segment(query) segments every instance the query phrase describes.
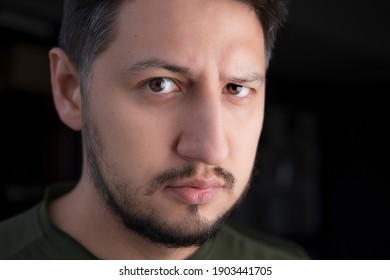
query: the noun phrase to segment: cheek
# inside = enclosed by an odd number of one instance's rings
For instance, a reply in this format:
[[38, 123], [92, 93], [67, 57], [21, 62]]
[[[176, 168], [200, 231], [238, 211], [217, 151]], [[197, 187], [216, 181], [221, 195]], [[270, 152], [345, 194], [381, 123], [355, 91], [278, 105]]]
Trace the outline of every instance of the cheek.
[[230, 161], [232, 165], [232, 171], [237, 178], [237, 185], [241, 186], [245, 186], [247, 183], [252, 171], [263, 123], [263, 110], [257, 110], [247, 118], [246, 118], [231, 125], [229, 132], [230, 136]]
[[[162, 169], [169, 156], [170, 139], [167, 126], [164, 120], [159, 120], [151, 116], [137, 106], [133, 105], [129, 102], [122, 100], [115, 102], [111, 100], [106, 102], [104, 110], [100, 110], [101, 114], [95, 114], [96, 125], [103, 144], [103, 156], [105, 160], [116, 172], [115, 176], [123, 180], [132, 179], [134, 184], [143, 184], [146, 179], [153, 176]], [[95, 113], [100, 111], [97, 109]]]

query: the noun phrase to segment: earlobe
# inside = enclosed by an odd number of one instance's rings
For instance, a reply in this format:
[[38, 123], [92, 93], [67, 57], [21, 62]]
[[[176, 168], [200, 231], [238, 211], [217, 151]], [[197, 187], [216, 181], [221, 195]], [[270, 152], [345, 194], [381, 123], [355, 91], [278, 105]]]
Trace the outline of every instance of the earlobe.
[[81, 100], [80, 83], [77, 71], [65, 52], [59, 48], [54, 48], [49, 52], [51, 75], [51, 80], [54, 103], [59, 116], [62, 121], [73, 130], [81, 131]]

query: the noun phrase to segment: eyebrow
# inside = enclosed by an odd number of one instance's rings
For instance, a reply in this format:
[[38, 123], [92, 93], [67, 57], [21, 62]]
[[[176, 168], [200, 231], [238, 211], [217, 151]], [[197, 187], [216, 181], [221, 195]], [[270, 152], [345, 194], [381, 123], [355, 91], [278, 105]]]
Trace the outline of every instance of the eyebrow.
[[[168, 70], [168, 71], [181, 74], [190, 77], [194, 76], [189, 68], [176, 65], [159, 58], [151, 58], [147, 59], [141, 60], [133, 64], [129, 67], [124, 70], [122, 74], [129, 75], [137, 75], [145, 71], [151, 70], [162, 69]], [[250, 72], [242, 76], [235, 76], [229, 77], [225, 80], [231, 83], [244, 84], [258, 82], [265, 82], [266, 80], [265, 76], [257, 72]]]
[[183, 67], [169, 63], [161, 59], [157, 58], [153, 58], [149, 59], [141, 60], [135, 63], [128, 68], [125, 69], [124, 74], [136, 75], [148, 70], [163, 69], [167, 70], [171, 72], [182, 74], [188, 76], [192, 76], [192, 74], [189, 68]]
[[244, 84], [258, 82], [265, 82], [266, 80], [265, 76], [264, 76], [257, 72], [251, 72], [241, 77], [231, 77], [227, 79], [230, 82], [240, 84]]

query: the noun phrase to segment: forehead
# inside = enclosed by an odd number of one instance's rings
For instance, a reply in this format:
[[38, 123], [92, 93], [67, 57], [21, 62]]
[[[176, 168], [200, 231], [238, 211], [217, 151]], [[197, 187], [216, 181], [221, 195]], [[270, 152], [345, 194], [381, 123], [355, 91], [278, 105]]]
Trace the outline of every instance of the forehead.
[[[121, 7], [119, 13], [119, 24], [120, 26], [146, 32], [152, 28], [163, 27], [171, 27], [166, 32], [185, 30], [190, 25], [196, 24], [199, 31], [212, 28], [215, 33], [221, 28], [240, 29], [241, 27], [250, 28], [254, 26], [261, 30], [261, 25], [256, 14], [250, 5], [236, 0], [140, 0], [133, 0], [131, 1], [125, 1]], [[177, 25], [180, 21], [184, 25]]]
[[221, 63], [228, 64], [230, 60], [239, 60], [243, 62], [264, 64], [264, 42], [262, 28], [256, 14], [249, 5], [235, 0], [193, 0], [189, 1], [177, 0], [137, 0], [133, 1], [125, 1], [121, 7], [118, 15], [116, 35], [113, 42], [112, 51], [119, 55], [123, 55], [121, 60], [136, 59], [144, 59], [157, 54], [160, 58], [181, 60], [182, 64], [197, 66], [199, 61], [212, 60]]
[[190, 21], [200, 16], [204, 19], [211, 15], [214, 19], [216, 15], [226, 14], [230, 12], [235, 12], [239, 13], [244, 10], [248, 13], [254, 12], [251, 5], [245, 1], [233, 0], [129, 0], [121, 2], [123, 3], [120, 9], [121, 14], [126, 17], [131, 15], [132, 19], [138, 20], [142, 19], [146, 16], [151, 15], [156, 19], [177, 19], [182, 18]]

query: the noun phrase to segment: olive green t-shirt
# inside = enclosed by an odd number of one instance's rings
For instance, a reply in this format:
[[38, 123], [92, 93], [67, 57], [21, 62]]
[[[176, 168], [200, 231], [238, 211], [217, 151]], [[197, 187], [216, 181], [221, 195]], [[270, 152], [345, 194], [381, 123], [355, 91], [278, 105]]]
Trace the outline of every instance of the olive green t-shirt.
[[[45, 197], [45, 200], [32, 208], [12, 218], [0, 223], [0, 259], [22, 259], [26, 260], [30, 259], [47, 260], [65, 260], [98, 259], [73, 238], [55, 226], [50, 219], [46, 207], [48, 201], [69, 192], [74, 186], [70, 185], [60, 184], [49, 187]], [[190, 259], [304, 259], [308, 258], [307, 254], [298, 246], [293, 243], [282, 240], [271, 238], [258, 234], [244, 235], [237, 230], [225, 225], [220, 231], [217, 236], [199, 248], [195, 254], [190, 257]]]

